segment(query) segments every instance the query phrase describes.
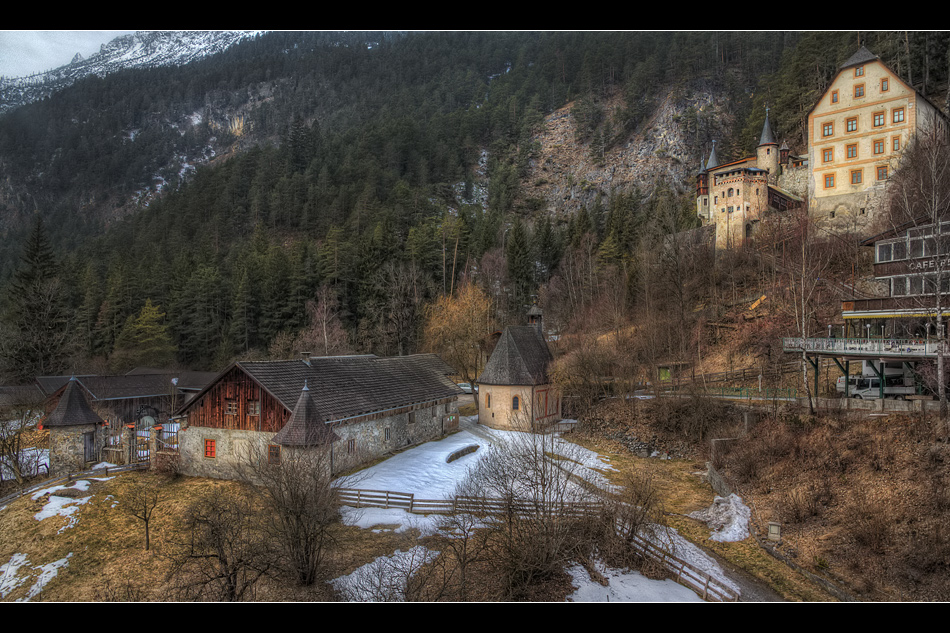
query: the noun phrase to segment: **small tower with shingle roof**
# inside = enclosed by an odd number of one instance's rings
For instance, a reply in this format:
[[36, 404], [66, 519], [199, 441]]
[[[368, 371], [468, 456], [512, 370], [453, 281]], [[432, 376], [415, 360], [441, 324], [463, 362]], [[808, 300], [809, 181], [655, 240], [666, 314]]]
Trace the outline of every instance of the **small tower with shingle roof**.
[[72, 377], [65, 387], [55, 408], [41, 421], [40, 428], [49, 430], [50, 435], [49, 462], [50, 475], [55, 476], [84, 470], [98, 459], [100, 446], [99, 431], [105, 421], [92, 410], [84, 393], [84, 389], [76, 378]]

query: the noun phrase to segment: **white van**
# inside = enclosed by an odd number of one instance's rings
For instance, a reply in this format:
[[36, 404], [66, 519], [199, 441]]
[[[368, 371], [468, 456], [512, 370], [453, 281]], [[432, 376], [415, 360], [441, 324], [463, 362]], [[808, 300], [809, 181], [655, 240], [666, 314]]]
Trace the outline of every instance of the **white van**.
[[[836, 391], [845, 394], [846, 379], [848, 379], [848, 395], [853, 398], [862, 399], [877, 399], [881, 397], [880, 384], [880, 378], [876, 377], [851, 375], [839, 377], [836, 383]], [[916, 393], [916, 387], [912, 385], [906, 385], [904, 377], [899, 375], [885, 376], [884, 393], [885, 398], [902, 400]]]

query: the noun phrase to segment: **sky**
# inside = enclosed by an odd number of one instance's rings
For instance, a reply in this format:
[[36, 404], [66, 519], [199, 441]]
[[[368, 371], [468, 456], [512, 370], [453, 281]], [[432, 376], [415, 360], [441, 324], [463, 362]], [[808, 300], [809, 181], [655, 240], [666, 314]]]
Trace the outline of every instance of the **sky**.
[[9, 77], [21, 77], [59, 67], [69, 63], [78, 52], [85, 58], [99, 51], [100, 45], [108, 42], [121, 35], [136, 32], [133, 30], [0, 30], [0, 76]]

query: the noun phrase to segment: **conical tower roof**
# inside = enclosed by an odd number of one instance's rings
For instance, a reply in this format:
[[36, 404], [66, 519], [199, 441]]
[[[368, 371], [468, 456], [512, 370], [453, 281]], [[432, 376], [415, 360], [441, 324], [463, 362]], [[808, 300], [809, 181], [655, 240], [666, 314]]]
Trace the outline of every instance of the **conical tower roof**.
[[768, 144], [777, 144], [773, 135], [769, 119], [769, 109], [766, 107], [766, 116], [761, 135], [759, 144], [760, 146]]
[[338, 439], [325, 421], [313, 400], [305, 382], [295, 406], [287, 422], [273, 438], [274, 442], [283, 446], [311, 446], [327, 444]]
[[704, 170], [710, 170], [715, 168], [719, 166], [718, 160], [715, 148], [716, 142], [714, 139], [712, 142], [712, 149], [709, 157], [705, 165]]
[[73, 377], [68, 382], [55, 409], [41, 422], [44, 428], [56, 426], [57, 427], [71, 426], [94, 425], [102, 424], [102, 418], [92, 410], [77, 379]]

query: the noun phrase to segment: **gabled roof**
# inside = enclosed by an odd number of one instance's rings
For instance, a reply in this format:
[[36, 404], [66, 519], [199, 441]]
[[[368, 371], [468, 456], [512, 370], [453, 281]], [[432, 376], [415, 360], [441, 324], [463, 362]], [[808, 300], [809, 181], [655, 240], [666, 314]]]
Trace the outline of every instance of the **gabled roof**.
[[311, 399], [326, 422], [459, 396], [462, 390], [446, 376], [453, 370], [434, 355], [423, 354], [397, 357], [382, 358], [371, 355], [357, 356], [315, 357], [307, 360], [257, 361], [235, 362], [179, 410], [179, 415], [201, 400], [202, 396], [234, 368], [243, 372], [291, 412], [296, 408], [303, 387], [308, 384]]
[[478, 381], [481, 384], [506, 385], [532, 385], [545, 384], [549, 382], [547, 371], [548, 365], [553, 359], [548, 346], [535, 326], [508, 326], [502, 334]]
[[866, 47], [862, 46], [839, 67], [839, 71], [849, 67], [859, 65], [873, 61], [879, 60], [879, 57], [870, 52]]
[[91, 398], [96, 401], [169, 396], [176, 391], [197, 390], [208, 384], [217, 375], [209, 372], [166, 372], [157, 373], [132, 373], [121, 375], [42, 376], [36, 377], [36, 383], [45, 395], [50, 395], [61, 389], [71, 378], [77, 379], [89, 393]]
[[879, 56], [873, 54], [866, 47], [862, 46], [842, 64], [824, 92], [818, 98], [812, 105], [806, 114], [809, 118], [815, 110], [823, 101], [826, 95], [831, 90], [834, 83], [844, 70], [850, 67], [872, 62], [877, 62], [884, 66], [894, 79], [899, 82], [904, 86], [918, 98], [929, 105], [935, 112], [937, 116], [941, 117], [946, 121], [950, 119], [941, 108], [935, 105], [928, 97], [918, 90], [904, 81], [899, 74], [884, 63]]
[[92, 410], [85, 396], [83, 388], [75, 378], [70, 378], [56, 407], [42, 422], [42, 427], [52, 427], [73, 426], [99, 424], [103, 422], [102, 418]]

